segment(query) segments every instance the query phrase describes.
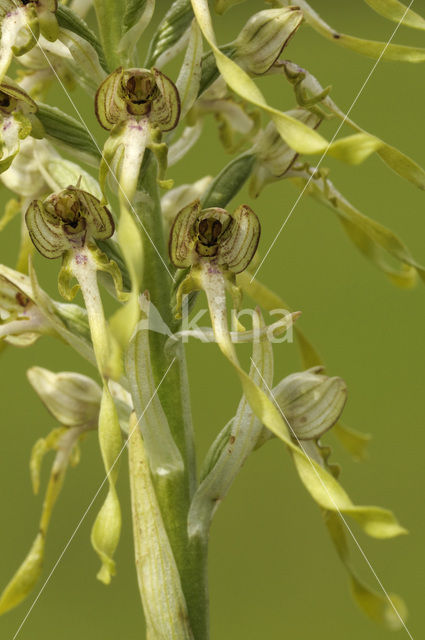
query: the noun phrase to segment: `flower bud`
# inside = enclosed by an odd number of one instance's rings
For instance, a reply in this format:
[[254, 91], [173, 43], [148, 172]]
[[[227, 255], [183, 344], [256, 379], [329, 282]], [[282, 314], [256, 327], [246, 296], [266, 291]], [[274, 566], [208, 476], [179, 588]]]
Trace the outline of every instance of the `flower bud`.
[[51, 259], [61, 256], [65, 251], [79, 249], [94, 239], [104, 240], [112, 236], [114, 229], [114, 224], [112, 216], [108, 209], [96, 198], [89, 193], [70, 185], [68, 188], [50, 196], [45, 201], [34, 200], [30, 205], [26, 213], [25, 219], [32, 242], [40, 253], [45, 257]]
[[201, 203], [197, 199], [178, 213], [171, 230], [169, 250], [172, 263], [179, 268], [186, 268], [202, 261], [213, 260], [216, 265], [234, 273], [239, 273], [245, 269], [253, 258], [258, 245], [260, 234], [260, 223], [255, 213], [247, 205], [242, 205], [231, 215], [224, 209], [216, 207], [201, 210]]
[[32, 367], [27, 372], [28, 380], [48, 410], [57, 420], [60, 424], [69, 427], [78, 426], [96, 422], [98, 417], [102, 393], [98, 384], [87, 376], [72, 372], [65, 372], [55, 373], [41, 367]]
[[303, 19], [303, 15], [298, 6], [277, 9], [263, 10], [253, 15], [248, 21], [235, 41], [235, 57], [240, 65], [249, 73], [256, 75], [265, 74], [278, 58], [283, 49], [299, 27]]
[[300, 440], [312, 440], [318, 438], [335, 424], [341, 414], [345, 404], [347, 392], [345, 382], [339, 377], [330, 378], [319, 373], [323, 368], [315, 367], [305, 371], [292, 374], [283, 379], [274, 390], [272, 394], [290, 426], [290, 430]]
[[[273, 182], [277, 179], [283, 177], [292, 166], [298, 157], [298, 153], [291, 148], [281, 137], [273, 122], [269, 122], [266, 128], [257, 136], [255, 144], [252, 150], [256, 157], [257, 161], [253, 171], [250, 187], [250, 194], [253, 198], [258, 196], [266, 184]], [[304, 109], [298, 108], [285, 113], [290, 116], [302, 122], [313, 129], [317, 128], [321, 122], [321, 118], [316, 114]]]
[[172, 81], [157, 69], [148, 70], [144, 69], [124, 69], [120, 67], [107, 77], [100, 86], [97, 92], [95, 102], [96, 115], [101, 126], [109, 131], [118, 124], [132, 118], [145, 118], [154, 126], [158, 127], [162, 131], [168, 131], [176, 127], [179, 119], [180, 111], [180, 101], [178, 92]]

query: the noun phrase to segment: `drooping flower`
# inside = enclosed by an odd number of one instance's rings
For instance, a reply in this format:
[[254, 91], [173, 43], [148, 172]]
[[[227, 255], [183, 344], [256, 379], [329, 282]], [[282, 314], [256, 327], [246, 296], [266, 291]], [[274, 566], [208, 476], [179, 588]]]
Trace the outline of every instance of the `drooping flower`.
[[124, 69], [120, 67], [107, 77], [100, 86], [96, 94], [95, 105], [96, 116], [101, 126], [112, 133], [104, 146], [104, 157], [100, 171], [102, 186], [110, 169], [113, 171], [125, 198], [131, 201], [136, 189], [140, 168], [146, 147], [150, 149], [156, 154], [159, 166], [159, 181], [163, 178], [167, 163], [167, 146], [160, 142], [162, 132], [170, 131], [178, 125], [180, 111], [180, 100], [178, 92], [173, 82], [158, 69]]
[[255, 213], [247, 205], [240, 205], [232, 215], [224, 209], [217, 207], [202, 209], [199, 199], [195, 201], [180, 211], [176, 217], [170, 235], [170, 257], [173, 264], [179, 268], [216, 267], [235, 274], [244, 270], [252, 259], [255, 253], [260, 238], [260, 223]]
[[176, 296], [176, 317], [181, 317], [183, 296], [197, 290], [203, 289], [206, 294], [215, 337], [220, 347], [233, 360], [237, 360], [227, 321], [226, 291], [230, 291], [233, 301], [233, 307], [238, 309], [240, 302], [240, 292], [235, 282], [235, 276], [248, 266], [255, 254], [258, 244], [261, 230], [260, 223], [255, 213], [246, 205], [239, 206], [232, 215], [224, 209], [216, 207], [203, 209], [198, 199], [177, 214], [170, 233], [169, 250], [171, 262], [177, 267], [182, 269], [190, 267], [190, 271], [178, 288]]
[[[45, 257], [51, 259], [63, 256], [63, 261], [59, 277], [59, 291], [66, 299], [72, 300], [80, 286], [83, 295], [87, 311], [94, 351], [101, 375], [108, 377], [118, 377], [120, 365], [118, 348], [108, 328], [105, 318], [97, 281], [97, 270], [106, 271], [113, 277], [118, 291], [122, 290], [121, 274], [116, 264], [108, 259], [96, 246], [95, 240], [104, 240], [111, 237], [115, 227], [111, 213], [99, 200], [89, 193], [72, 185], [58, 193], [54, 193], [43, 201], [35, 200], [30, 204], [25, 217], [30, 237], [37, 250]], [[70, 287], [72, 278], [77, 279], [78, 285]]]

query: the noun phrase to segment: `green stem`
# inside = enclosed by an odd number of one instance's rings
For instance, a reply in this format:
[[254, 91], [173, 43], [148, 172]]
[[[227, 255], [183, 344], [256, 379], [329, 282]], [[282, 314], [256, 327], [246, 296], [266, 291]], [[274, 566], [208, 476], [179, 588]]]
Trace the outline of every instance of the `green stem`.
[[[208, 625], [208, 603], [206, 579], [206, 552], [188, 543], [187, 517], [196, 481], [195, 457], [184, 349], [180, 344], [175, 353], [176, 361], [171, 367], [158, 392], [162, 406], [167, 417], [172, 435], [184, 461], [183, 473], [155, 478], [156, 491], [166, 529], [179, 571], [195, 640], [207, 640], [209, 636]], [[149, 291], [150, 299], [171, 331], [176, 330], [176, 321], [173, 316], [170, 302], [172, 293], [173, 273], [169, 266], [164, 237], [162, 216], [157, 183], [157, 167], [150, 153], [143, 167], [141, 183], [142, 199], [136, 209], [143, 225], [144, 262], [143, 288]], [[168, 336], [150, 331], [151, 360], [156, 384], [160, 381], [171, 362], [173, 356], [163, 351]]]

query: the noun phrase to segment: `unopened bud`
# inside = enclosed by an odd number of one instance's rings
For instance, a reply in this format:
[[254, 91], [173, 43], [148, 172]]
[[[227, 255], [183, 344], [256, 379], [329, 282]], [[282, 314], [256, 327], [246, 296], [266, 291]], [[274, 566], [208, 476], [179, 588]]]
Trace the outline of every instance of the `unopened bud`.
[[55, 373], [41, 367], [32, 367], [27, 372], [28, 380], [46, 407], [62, 426], [73, 427], [88, 424], [97, 421], [102, 393], [98, 384], [87, 376], [72, 372], [65, 372]]
[[300, 440], [309, 440], [318, 438], [335, 424], [339, 418], [345, 405], [347, 392], [345, 381], [338, 377], [329, 377], [320, 373], [321, 367], [316, 367], [305, 371], [292, 374], [283, 379], [273, 391], [274, 397], [290, 426], [291, 434]]
[[236, 49], [235, 57], [240, 65], [251, 74], [258, 75], [266, 73], [275, 62], [290, 39], [298, 29], [303, 19], [303, 15], [299, 7], [294, 6], [285, 8], [265, 10], [258, 12], [251, 17], [237, 38], [234, 44]]

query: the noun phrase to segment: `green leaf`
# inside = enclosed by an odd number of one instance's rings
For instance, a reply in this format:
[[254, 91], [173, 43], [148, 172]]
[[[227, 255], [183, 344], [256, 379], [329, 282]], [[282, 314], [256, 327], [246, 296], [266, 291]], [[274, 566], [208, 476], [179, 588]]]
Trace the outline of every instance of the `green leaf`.
[[142, 319], [136, 328], [128, 349], [126, 360], [126, 371], [129, 381], [135, 409], [149, 458], [152, 474], [162, 475], [182, 471], [183, 465], [182, 458], [173, 438], [167, 418], [158, 395], [150, 358], [149, 331], [149, 310], [150, 302], [145, 296], [141, 296], [141, 301], [143, 305]]
[[194, 19], [191, 26], [189, 41], [184, 60], [177, 80], [176, 85], [180, 98], [181, 109], [180, 118], [182, 120], [190, 110], [197, 97], [199, 89], [201, 77], [202, 39], [202, 35], [196, 22]]
[[107, 74], [109, 70], [103, 49], [96, 35], [82, 18], [75, 13], [71, 8], [64, 4], [59, 4], [56, 13], [59, 26], [75, 33], [89, 43], [93, 48], [96, 51], [100, 64]]
[[374, 59], [382, 58], [387, 60], [417, 63], [425, 61], [425, 49], [423, 48], [392, 44], [387, 45], [385, 42], [378, 42], [359, 38], [339, 32], [334, 29], [323, 20], [305, 0], [300, 0], [296, 4], [302, 9], [306, 22], [315, 30], [328, 39], [341, 46], [348, 49]]
[[421, 30], [425, 30], [425, 19], [404, 4], [396, 0], [364, 0], [375, 12], [399, 24], [402, 20], [402, 25]]
[[228, 204], [236, 195], [244, 185], [251, 173], [255, 162], [255, 156], [247, 154], [242, 154], [229, 162], [211, 182], [204, 193], [201, 197], [201, 203], [204, 208], [217, 207], [225, 208]]
[[190, 0], [174, 0], [171, 6], [160, 23], [151, 41], [145, 64], [145, 66], [149, 68], [157, 63], [158, 58], [168, 50], [172, 50], [179, 42], [188, 30], [193, 19], [193, 13]]
[[[124, 63], [118, 52], [118, 48], [122, 33], [122, 22], [123, 12], [121, 3], [114, 0], [93, 0], [94, 9], [95, 9], [101, 44], [107, 60], [107, 65], [110, 69], [114, 69]], [[132, 66], [127, 64], [124, 66]]]
[[137, 576], [149, 637], [160, 639], [193, 640], [186, 604], [179, 573], [164, 523], [151, 477], [147, 456], [136, 416], [133, 414], [130, 420], [128, 445], [133, 529]]
[[138, 22], [141, 16], [145, 10], [149, 0], [125, 0], [123, 4], [125, 4], [125, 10], [123, 18], [123, 31], [126, 32]]
[[101, 156], [99, 149], [94, 139], [87, 129], [78, 121], [56, 107], [40, 103], [38, 105], [37, 116], [43, 124], [47, 135], [53, 142], [57, 142], [68, 151], [73, 152], [77, 152], [90, 164], [94, 166], [98, 166], [98, 162]]
[[[127, 7], [127, 11], [124, 17], [124, 33], [119, 44], [119, 52], [123, 55], [128, 55], [128, 52], [133, 52], [142, 35], [152, 19], [155, 7], [155, 0], [129, 0]], [[130, 23], [132, 24], [127, 28]]]
[[[215, 80], [219, 77], [220, 73], [218, 69], [213, 51], [210, 51], [203, 55], [201, 65], [202, 73], [198, 96], [201, 96], [212, 84]], [[234, 44], [228, 44], [219, 47], [221, 52], [231, 58], [233, 58], [236, 50]]]

